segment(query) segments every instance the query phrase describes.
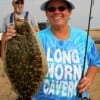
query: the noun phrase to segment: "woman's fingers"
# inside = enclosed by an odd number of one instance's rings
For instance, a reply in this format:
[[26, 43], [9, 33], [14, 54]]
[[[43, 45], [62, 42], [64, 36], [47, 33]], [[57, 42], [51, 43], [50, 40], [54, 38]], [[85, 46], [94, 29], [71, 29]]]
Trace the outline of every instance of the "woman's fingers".
[[85, 76], [79, 83], [78, 88], [79, 88], [79, 92], [82, 93], [88, 89], [90, 87], [91, 83], [90, 79]]

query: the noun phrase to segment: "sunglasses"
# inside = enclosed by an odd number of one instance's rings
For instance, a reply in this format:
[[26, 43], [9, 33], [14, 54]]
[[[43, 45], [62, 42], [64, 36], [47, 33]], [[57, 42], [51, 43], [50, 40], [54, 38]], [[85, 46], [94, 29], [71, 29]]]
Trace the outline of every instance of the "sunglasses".
[[55, 8], [57, 7], [48, 7], [47, 10], [49, 12], [55, 12], [56, 10], [63, 11], [67, 9], [67, 7], [63, 6], [58, 6], [60, 7]]
[[20, 2], [16, 1], [15, 4], [24, 4], [24, 2]]

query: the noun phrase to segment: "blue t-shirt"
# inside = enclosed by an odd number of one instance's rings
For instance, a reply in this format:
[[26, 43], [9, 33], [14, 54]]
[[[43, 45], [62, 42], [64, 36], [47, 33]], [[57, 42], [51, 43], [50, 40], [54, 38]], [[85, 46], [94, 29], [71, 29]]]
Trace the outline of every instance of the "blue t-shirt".
[[[83, 65], [85, 52], [86, 40], [87, 36], [87, 32], [84, 31], [73, 27], [70, 27], [70, 35], [68, 39], [66, 40], [60, 40], [56, 38], [49, 26], [49, 28], [46, 29], [39, 32], [38, 31], [38, 36], [42, 44], [47, 57], [48, 65], [49, 70], [41, 86], [39, 91], [33, 98], [33, 100], [78, 100], [77, 91], [77, 86], [81, 77], [81, 74], [83, 69]], [[87, 54], [85, 66], [85, 74], [88, 68], [89, 67], [93, 65], [98, 66], [96, 67], [100, 66], [100, 59], [99, 55], [98, 50], [97, 50], [93, 40], [92, 40], [90, 36], [89, 37], [88, 41]], [[89, 96], [88, 92], [84, 93], [84, 95], [88, 97]]]

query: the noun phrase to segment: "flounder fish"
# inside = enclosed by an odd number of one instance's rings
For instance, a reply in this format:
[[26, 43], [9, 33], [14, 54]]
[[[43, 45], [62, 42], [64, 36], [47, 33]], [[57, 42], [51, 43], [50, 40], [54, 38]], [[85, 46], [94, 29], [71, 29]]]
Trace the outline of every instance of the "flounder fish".
[[12, 86], [18, 95], [23, 99], [20, 100], [32, 100], [32, 96], [34, 96], [38, 91], [47, 73], [48, 69], [47, 63], [46, 56], [44, 52], [43, 48], [36, 34], [32, 29], [30, 25], [27, 20], [23, 19], [25, 20], [19, 19], [15, 19], [15, 22], [16, 36], [14, 37], [10, 40], [7, 43], [5, 55], [5, 69], [8, 75], [8, 77], [11, 82]]

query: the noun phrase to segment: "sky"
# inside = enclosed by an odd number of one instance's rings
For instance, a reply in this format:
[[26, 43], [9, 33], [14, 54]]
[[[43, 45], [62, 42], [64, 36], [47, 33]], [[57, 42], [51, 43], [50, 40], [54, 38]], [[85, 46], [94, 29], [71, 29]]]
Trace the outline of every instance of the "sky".
[[[74, 26], [79, 27], [82, 29], [87, 29], [88, 25], [89, 19], [90, 6], [91, 0], [70, 0], [75, 6], [75, 8], [72, 13], [72, 15], [70, 19], [69, 24]], [[40, 10], [40, 7], [41, 3], [42, 3], [47, 0], [25, 0], [25, 10], [28, 10], [32, 15], [36, 17], [37, 22], [46, 22], [47, 20], [46, 15], [45, 17], [45, 12]], [[93, 18], [91, 20], [90, 29], [100, 29], [100, 0], [94, 0], [94, 5], [92, 11], [92, 16]], [[12, 0], [0, 0], [0, 5], [1, 3], [0, 8], [0, 27], [2, 26], [3, 18], [8, 14], [12, 12], [13, 10], [11, 3]]]

